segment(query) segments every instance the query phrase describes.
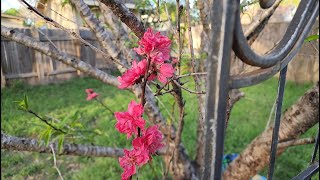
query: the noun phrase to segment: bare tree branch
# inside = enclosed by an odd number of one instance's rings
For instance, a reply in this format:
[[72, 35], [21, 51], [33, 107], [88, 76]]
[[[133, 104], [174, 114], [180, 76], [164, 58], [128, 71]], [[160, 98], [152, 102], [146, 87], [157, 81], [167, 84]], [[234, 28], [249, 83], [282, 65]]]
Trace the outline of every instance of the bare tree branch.
[[182, 77], [194, 76], [207, 75], [207, 72], [193, 72], [195, 73], [190, 73], [181, 75], [175, 78], [177, 79], [184, 78]]
[[190, 93], [195, 94], [204, 94], [207, 92], [203, 91], [199, 92], [193, 91], [187, 88], [182, 86], [180, 83], [175, 80], [173, 80], [174, 84], [178, 87]]
[[[193, 40], [191, 29], [192, 23], [191, 25], [190, 8], [190, 4], [189, 0], [186, 0], [186, 16], [188, 28], [189, 42], [189, 47], [191, 55], [192, 72], [194, 73], [197, 71], [196, 68], [196, 64], [194, 55]], [[202, 112], [201, 107], [205, 106], [204, 105], [204, 103], [202, 100], [201, 95], [197, 95], [198, 103], [199, 118], [202, 119], [204, 118], [204, 116]], [[201, 87], [200, 82], [201, 80], [198, 75], [193, 76], [193, 77], [195, 84], [195, 91], [201, 91]]]
[[244, 34], [247, 39], [249, 44], [252, 44], [257, 38], [260, 33], [264, 28], [268, 22], [270, 18], [273, 14], [279, 5], [282, 1], [283, 0], [277, 0], [272, 6], [263, 13], [259, 19], [253, 22], [250, 26], [245, 32]]
[[99, 1], [99, 7], [104, 18], [103, 17], [103, 22], [108, 25], [109, 28], [110, 26], [113, 35], [115, 36], [116, 40], [115, 45], [117, 45], [122, 52], [123, 50], [124, 55], [125, 55], [128, 62], [131, 62], [132, 59], [139, 59], [138, 54], [132, 49], [128, 49], [125, 44], [127, 43], [129, 36], [128, 32], [127, 31], [124, 27], [124, 25], [116, 15], [104, 4]]
[[[50, 147], [49, 146], [53, 146], [55, 151], [58, 152], [58, 148], [57, 143], [51, 143], [50, 145], [46, 147], [42, 141], [41, 146], [38, 141], [34, 139], [28, 138], [23, 138], [11, 136], [1, 133], [1, 149], [20, 151], [24, 151], [44, 153], [52, 153], [52, 151]], [[124, 155], [123, 153], [123, 149], [107, 147], [97, 146], [84, 145], [74, 144], [64, 144], [62, 150], [59, 155], [64, 155], [83, 156], [106, 157], [120, 157]]]
[[281, 141], [278, 145], [278, 149], [283, 149], [293, 146], [303, 145], [312, 144], [315, 142], [315, 138], [306, 138], [302, 139], [298, 139], [282, 142]]
[[36, 113], [29, 109], [25, 111], [33, 115], [43, 122], [49, 126], [53, 129], [57, 131], [59, 131], [64, 134], [68, 134], [66, 132], [61, 129], [58, 128], [53, 125], [47, 120], [41, 117]]
[[177, 133], [175, 140], [175, 144], [173, 156], [173, 165], [174, 173], [176, 173], [175, 166], [179, 163], [177, 163], [179, 159], [179, 147], [181, 143], [181, 139], [184, 125], [184, 121], [185, 111], [184, 113], [185, 108], [184, 104], [182, 104], [180, 109], [181, 109], [179, 113], [179, 117]]
[[[205, 72], [206, 70], [206, 65], [207, 57], [204, 56], [208, 55], [208, 53], [210, 48], [212, 48], [209, 42], [211, 38], [212, 33], [211, 32], [212, 27], [210, 24], [212, 19], [211, 18], [213, 0], [197, 0], [197, 5], [199, 9], [200, 15], [200, 19], [203, 31], [201, 33], [201, 40], [200, 49], [199, 53], [201, 58], [197, 63], [198, 63], [196, 71], [199, 72]], [[204, 126], [205, 106], [201, 106], [201, 114], [203, 114], [203, 118], [199, 117], [197, 123], [197, 144], [195, 162], [198, 174], [199, 174], [203, 171], [199, 168], [204, 166], [204, 150], [205, 146], [204, 141], [204, 134], [205, 130]], [[203, 77], [198, 76], [202, 83], [201, 85], [201, 89], [205, 89], [206, 87], [206, 76], [201, 76]], [[204, 95], [200, 95], [201, 101], [205, 103], [205, 95], [203, 94]]]
[[113, 12], [104, 4], [99, 1], [99, 7], [104, 17], [104, 23], [105, 23], [110, 26], [114, 34], [115, 34], [121, 38], [126, 37], [127, 35], [127, 33], [122, 24], [122, 20], [121, 22], [118, 17], [113, 14]]
[[245, 96], [245, 94], [244, 93], [237, 89], [233, 89], [229, 91], [227, 109], [226, 114], [227, 112], [226, 119], [226, 129], [229, 121], [231, 111], [235, 103], [238, 102], [241, 98]]
[[112, 10], [114, 14], [120, 18], [122, 22], [124, 22], [135, 34], [138, 38], [142, 38], [145, 31], [145, 27], [143, 26], [142, 22], [138, 20], [138, 19], [125, 5], [122, 1], [118, 0], [99, 0], [100, 2], [104, 4]]
[[183, 8], [182, 4], [180, 7], [180, 3], [179, 0], [176, 0], [176, 39], [178, 47], [178, 58], [177, 56], [178, 62], [177, 67], [179, 76], [181, 73], [181, 60], [182, 50], [183, 46], [182, 48], [181, 35], [181, 31], [180, 27], [181, 15]]
[[[126, 59], [121, 53], [118, 47], [113, 43], [111, 38], [112, 34], [111, 32], [106, 30], [102, 25], [100, 21], [95, 17], [93, 13], [91, 13], [90, 9], [87, 4], [85, 4], [83, 0], [71, 0], [72, 4], [75, 5], [75, 6], [77, 10], [83, 18], [84, 20], [93, 31], [94, 32], [97, 39], [102, 46], [108, 53], [112, 58], [118, 60], [116, 61], [120, 62], [126, 66], [128, 66], [127, 63]], [[122, 72], [123, 72], [127, 69], [126, 68], [120, 67], [117, 68]]]
[[1, 25], [1, 36], [2, 36], [9, 39], [19, 43], [36, 50], [52, 58], [61, 62], [74, 68], [90, 75], [97, 79], [101, 80], [101, 81], [110, 85], [117, 86], [119, 85], [117, 78], [102, 71], [98, 69], [93, 67], [89, 64], [80, 60], [75, 57], [71, 56], [66, 53], [54, 48], [51, 44], [46, 43], [37, 41], [37, 40], [18, 32], [18, 31], [11, 29]]

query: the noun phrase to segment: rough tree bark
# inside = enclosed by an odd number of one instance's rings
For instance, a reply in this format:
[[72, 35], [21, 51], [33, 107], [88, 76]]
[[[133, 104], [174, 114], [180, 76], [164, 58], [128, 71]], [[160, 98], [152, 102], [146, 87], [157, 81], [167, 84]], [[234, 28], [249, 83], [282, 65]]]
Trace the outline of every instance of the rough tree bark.
[[[285, 112], [281, 121], [280, 129], [279, 134], [279, 142], [284, 141], [291, 140], [295, 139], [302, 134], [319, 122], [319, 82], [314, 87], [307, 92], [292, 106]], [[223, 176], [223, 179], [228, 180], [235, 180], [233, 179], [245, 180], [249, 179], [260, 171], [269, 163], [269, 159], [273, 127], [270, 127], [252, 141], [236, 160], [229, 165]], [[281, 148], [276, 155], [280, 155], [286, 148]]]
[[64, 52], [55, 48], [55, 47], [50, 44], [42, 42], [40, 42], [35, 39], [25, 35], [21, 33], [16, 30], [10, 29], [6, 27], [1, 25], [1, 36], [9, 39], [16, 42], [24, 45], [42, 53], [54, 59], [83, 72], [107, 84], [114, 86], [118, 86], [119, 84], [117, 78], [98, 69], [93, 67], [89, 64], [83, 61], [79, 60], [79, 59]]
[[114, 14], [120, 18], [122, 22], [124, 22], [137, 36], [139, 38], [143, 37], [144, 31], [145, 33], [145, 28], [142, 23], [137, 18], [125, 5], [122, 1], [118, 0], [99, 0], [100, 2], [104, 4], [112, 10]]
[[[61, 155], [66, 155], [83, 156], [106, 157], [120, 157], [124, 155], [123, 150], [124, 149], [118, 148], [105, 147], [97, 146], [84, 145], [72, 144], [66, 144], [66, 142], [63, 146], [62, 150], [63, 151], [58, 154]], [[15, 151], [24, 151], [44, 153], [52, 153], [50, 146], [45, 146], [43, 142], [41, 143], [34, 139], [28, 138], [21, 138], [7, 135], [3, 133], [1, 133], [1, 149], [5, 149], [10, 151], [14, 150]], [[57, 143], [51, 143], [55, 149], [56, 152], [58, 152], [58, 147]]]

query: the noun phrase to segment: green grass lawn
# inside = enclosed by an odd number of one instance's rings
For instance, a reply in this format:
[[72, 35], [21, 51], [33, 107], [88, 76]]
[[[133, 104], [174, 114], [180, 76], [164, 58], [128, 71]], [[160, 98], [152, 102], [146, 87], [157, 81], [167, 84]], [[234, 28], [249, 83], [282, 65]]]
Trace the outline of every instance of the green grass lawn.
[[[1, 94], [1, 131], [13, 136], [25, 136], [37, 138], [41, 129], [39, 120], [29, 114], [18, 110], [13, 101], [22, 99], [24, 94], [28, 96], [31, 109], [43, 116], [48, 115], [61, 119], [72, 119], [84, 125], [84, 128], [102, 131], [101, 135], [90, 136], [90, 142], [84, 139], [78, 139], [74, 142], [85, 144], [93, 143], [95, 145], [130, 148], [130, 142], [126, 140], [125, 135], [120, 134], [114, 129], [115, 120], [112, 115], [95, 101], [86, 101], [85, 88], [92, 88], [98, 92], [103, 102], [114, 111], [125, 111], [131, 99], [137, 100], [129, 91], [120, 91], [116, 88], [103, 84], [99, 81], [89, 78], [74, 79], [64, 83], [42, 86], [30, 86], [17, 83], [11, 87], [2, 89]], [[247, 144], [263, 131], [276, 96], [277, 86], [277, 79], [270, 79], [262, 84], [242, 89], [246, 96], [235, 105], [231, 115], [227, 131], [225, 149], [226, 153], [239, 153], [245, 148]], [[52, 155], [26, 152], [9, 152], [1, 149], [1, 178], [6, 179], [58, 179], [58, 175], [52, 165], [53, 161]], [[109, 158], [74, 157], [66, 156], [58, 156], [58, 165], [65, 179], [120, 179], [121, 169], [118, 164], [117, 159]], [[311, 157], [312, 145], [289, 148], [281, 157], [277, 158], [275, 179], [290, 179], [306, 167]], [[195, 157], [196, 125], [198, 112], [196, 106], [197, 102], [194, 95], [184, 93], [187, 116], [182, 140], [191, 157]], [[291, 106], [312, 84], [297, 85], [289, 81], [286, 86], [285, 96], [283, 104], [283, 110]], [[154, 179], [153, 174], [160, 177], [165, 168], [160, 157], [155, 157], [153, 162], [154, 172], [148, 164], [139, 171], [139, 179]], [[160, 98], [160, 106], [164, 115], [169, 118], [168, 112], [174, 111], [172, 97], [167, 95]], [[306, 133], [305, 137], [315, 136], [317, 130], [315, 126]], [[259, 173], [265, 175], [266, 171]], [[175, 123], [174, 116], [171, 120]]]

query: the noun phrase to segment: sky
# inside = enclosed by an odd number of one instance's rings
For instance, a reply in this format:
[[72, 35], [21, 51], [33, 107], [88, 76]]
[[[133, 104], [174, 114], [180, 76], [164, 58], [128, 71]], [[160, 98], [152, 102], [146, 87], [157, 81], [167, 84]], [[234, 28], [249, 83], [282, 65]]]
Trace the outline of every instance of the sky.
[[16, 9], [22, 6], [23, 5], [19, 2], [21, 1], [15, 0], [1, 0], [1, 12], [2, 12], [8, 9], [12, 8], [16, 8]]

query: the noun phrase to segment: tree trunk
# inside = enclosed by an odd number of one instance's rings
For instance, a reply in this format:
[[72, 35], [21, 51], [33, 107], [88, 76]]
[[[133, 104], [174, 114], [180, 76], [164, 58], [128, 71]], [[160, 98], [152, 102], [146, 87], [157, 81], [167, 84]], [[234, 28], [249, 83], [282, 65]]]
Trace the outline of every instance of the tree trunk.
[[[284, 141], [295, 139], [300, 135], [304, 133], [309, 129], [319, 122], [319, 82], [314, 87], [307, 92], [290, 108], [285, 112], [281, 121], [279, 135], [279, 142]], [[269, 163], [269, 159], [273, 127], [271, 127], [266, 130], [259, 136], [254, 139], [240, 155], [235, 161], [231, 163], [225, 172], [223, 176], [223, 180], [235, 180], [233, 179], [242, 180], [248, 180], [260, 171]], [[286, 148], [278, 149], [277, 155], [280, 155]]]

